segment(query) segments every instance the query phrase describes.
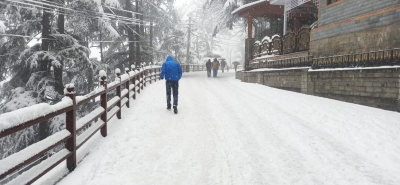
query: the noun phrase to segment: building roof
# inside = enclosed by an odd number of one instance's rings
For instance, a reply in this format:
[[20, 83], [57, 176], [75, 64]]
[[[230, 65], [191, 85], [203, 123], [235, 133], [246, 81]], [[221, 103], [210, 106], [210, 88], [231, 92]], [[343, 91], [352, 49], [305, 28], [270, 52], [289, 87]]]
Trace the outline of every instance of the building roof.
[[232, 14], [236, 14], [240, 17], [242, 17], [246, 18], [250, 16], [254, 18], [259, 17], [283, 17], [284, 13], [284, 6], [280, 5], [274, 5], [270, 4], [269, 0], [260, 0], [255, 2], [246, 4], [241, 6], [232, 12]]

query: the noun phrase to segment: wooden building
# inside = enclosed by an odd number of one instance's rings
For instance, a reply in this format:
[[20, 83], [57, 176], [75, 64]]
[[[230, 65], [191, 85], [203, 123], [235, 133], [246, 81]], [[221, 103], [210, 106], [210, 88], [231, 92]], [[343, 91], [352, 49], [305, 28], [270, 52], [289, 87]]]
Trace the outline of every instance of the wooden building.
[[[397, 55], [400, 51], [395, 48], [400, 48], [400, 0], [284, 0], [260, 0], [240, 7], [231, 13], [248, 20], [248, 39], [246, 39], [246, 48], [245, 67], [246, 71], [253, 68], [276, 67], [321, 66], [357, 66], [361, 64], [360, 61], [369, 60], [378, 55], [380, 50], [382, 55], [390, 55], [390, 60], [394, 60]], [[283, 31], [272, 36], [267, 36], [262, 39], [253, 37], [253, 20], [259, 17], [279, 18], [283, 20]], [[355, 64], [350, 63], [359, 56], [360, 60]], [[363, 65], [367, 64], [370, 61], [364, 61]], [[375, 66], [381, 63], [374, 63]], [[336, 65], [338, 61], [342, 63]], [[387, 50], [386, 53], [382, 50]]]

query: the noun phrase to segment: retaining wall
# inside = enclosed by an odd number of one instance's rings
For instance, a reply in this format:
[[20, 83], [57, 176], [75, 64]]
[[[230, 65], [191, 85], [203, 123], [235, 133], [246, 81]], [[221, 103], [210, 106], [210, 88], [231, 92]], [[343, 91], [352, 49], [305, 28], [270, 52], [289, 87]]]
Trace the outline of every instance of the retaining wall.
[[370, 68], [346, 70], [311, 70], [302, 68], [296, 69], [269, 70], [267, 71], [240, 71], [236, 73], [236, 78], [245, 82], [262, 84], [271, 87], [318, 96], [374, 107], [400, 112], [400, 68]]

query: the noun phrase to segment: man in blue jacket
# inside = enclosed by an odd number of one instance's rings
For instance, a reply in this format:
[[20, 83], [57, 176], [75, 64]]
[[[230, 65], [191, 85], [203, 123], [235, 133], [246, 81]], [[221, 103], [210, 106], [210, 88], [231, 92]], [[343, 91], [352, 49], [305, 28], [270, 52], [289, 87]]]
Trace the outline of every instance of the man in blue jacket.
[[179, 80], [181, 79], [182, 75], [182, 71], [181, 67], [179, 63], [173, 60], [172, 56], [168, 56], [166, 60], [163, 64], [161, 69], [160, 78], [160, 79], [164, 79], [165, 77], [166, 83], [167, 104], [167, 109], [171, 111], [171, 90], [172, 88], [173, 96], [173, 105], [174, 113], [177, 114], [178, 112], [177, 108], [178, 102], [178, 96]]

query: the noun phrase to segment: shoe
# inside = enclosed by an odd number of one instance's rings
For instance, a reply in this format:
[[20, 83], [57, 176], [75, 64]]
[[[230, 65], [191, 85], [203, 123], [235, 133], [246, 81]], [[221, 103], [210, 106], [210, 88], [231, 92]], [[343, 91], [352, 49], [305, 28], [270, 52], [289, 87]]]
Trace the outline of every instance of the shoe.
[[174, 112], [176, 115], [178, 112], [177, 106], [173, 106]]
[[168, 105], [167, 108], [167, 110], [171, 110], [171, 105]]

